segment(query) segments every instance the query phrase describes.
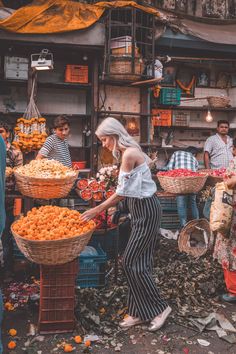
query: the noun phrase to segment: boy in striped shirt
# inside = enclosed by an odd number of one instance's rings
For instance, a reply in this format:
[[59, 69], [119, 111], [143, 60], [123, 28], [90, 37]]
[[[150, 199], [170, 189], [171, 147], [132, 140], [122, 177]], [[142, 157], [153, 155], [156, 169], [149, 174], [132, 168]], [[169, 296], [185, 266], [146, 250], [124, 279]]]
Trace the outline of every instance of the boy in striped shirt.
[[71, 168], [72, 164], [67, 138], [70, 132], [70, 128], [69, 119], [64, 115], [60, 115], [54, 119], [53, 126], [54, 130], [54, 134], [48, 137], [37, 155], [36, 159], [42, 159], [44, 158], [57, 160], [64, 165]]

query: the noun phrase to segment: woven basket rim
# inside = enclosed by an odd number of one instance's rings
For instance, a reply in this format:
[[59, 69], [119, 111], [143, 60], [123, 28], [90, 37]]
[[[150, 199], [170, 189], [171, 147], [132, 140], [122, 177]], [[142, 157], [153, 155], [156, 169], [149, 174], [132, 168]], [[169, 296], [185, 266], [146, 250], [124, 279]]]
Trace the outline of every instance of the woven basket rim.
[[34, 182], [38, 182], [44, 184], [41, 182], [48, 182], [53, 183], [51, 182], [65, 181], [77, 178], [79, 173], [79, 170], [76, 170], [74, 175], [69, 176], [61, 178], [49, 177], [33, 177], [22, 175], [16, 171], [14, 171], [14, 174], [17, 179], [18, 177], [25, 180]]
[[174, 177], [162, 175], [158, 175], [157, 173], [157, 177], [159, 178], [172, 179], [172, 180], [175, 179], [185, 179], [183, 180], [189, 179], [202, 178], [206, 178], [208, 177], [207, 173], [205, 174], [204, 172], [203, 174], [196, 176], [190, 176]]
[[85, 233], [62, 239], [48, 240], [30, 240], [19, 235], [14, 231], [13, 230], [13, 225], [17, 223], [19, 221], [15, 221], [11, 226], [11, 231], [13, 235], [13, 236], [23, 240], [26, 242], [33, 244], [43, 244], [41, 243], [50, 244], [50, 243], [52, 244], [56, 242], [59, 243], [67, 242], [69, 240], [73, 240], [77, 238], [80, 238], [89, 234], [92, 232], [93, 233], [96, 229], [96, 225], [89, 231]]
[[[209, 250], [209, 248], [212, 232], [210, 228], [210, 224], [208, 220], [203, 218], [199, 218], [201, 219], [192, 220], [187, 223], [183, 228], [180, 233], [178, 240], [178, 247], [181, 252], [184, 252], [192, 256], [197, 258], [202, 256], [206, 254]], [[185, 249], [184, 251], [182, 245], [180, 245], [181, 239], [188, 237], [189, 237], [189, 232], [197, 226], [202, 226], [203, 223], [205, 227], [206, 225], [206, 230], [209, 234], [208, 239], [208, 243], [207, 247], [201, 248], [203, 247], [195, 247], [187, 246], [185, 243]]]
[[226, 96], [207, 96], [207, 99], [214, 99], [221, 100], [224, 101], [222, 100], [226, 101], [230, 101], [230, 97]]

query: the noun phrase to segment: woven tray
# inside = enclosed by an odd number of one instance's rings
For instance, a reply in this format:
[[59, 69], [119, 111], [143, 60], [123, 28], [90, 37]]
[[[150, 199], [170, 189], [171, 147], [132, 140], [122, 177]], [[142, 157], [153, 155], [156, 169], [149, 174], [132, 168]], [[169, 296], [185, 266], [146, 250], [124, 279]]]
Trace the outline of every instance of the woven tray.
[[216, 183], [223, 182], [223, 177], [217, 176], [212, 176], [211, 173], [212, 170], [203, 169], [205, 170], [201, 170], [201, 172], [208, 174], [207, 181], [206, 180], [206, 185], [213, 186], [215, 186]]
[[11, 229], [13, 235], [20, 251], [24, 254], [26, 258], [33, 262], [38, 264], [49, 265], [55, 265], [64, 264], [69, 262], [78, 257], [88, 243], [95, 229], [95, 228], [87, 233], [81, 235], [68, 238], [64, 239], [52, 240], [38, 241], [40, 240], [29, 240], [22, 237], [17, 234], [13, 231], [13, 225], [16, 223], [13, 223]]
[[209, 96], [208, 95], [207, 100], [209, 104], [209, 106], [214, 107], [224, 108], [229, 106], [230, 104], [230, 98], [228, 97], [224, 97], [218, 96], [220, 97], [214, 96]]
[[181, 177], [177, 177], [161, 176], [157, 175], [158, 178], [161, 186], [165, 191], [170, 193], [177, 194], [183, 194], [198, 193], [204, 186], [207, 179], [207, 175], [197, 176]]
[[72, 188], [76, 179], [78, 175], [79, 171], [75, 171], [75, 175], [64, 178], [59, 179], [53, 178], [38, 178], [23, 176], [16, 172], [14, 173], [16, 180], [17, 187], [21, 194], [29, 197], [41, 199], [46, 199], [61, 198], [66, 197]]
[[[213, 234], [210, 229], [210, 225], [208, 221], [205, 219], [200, 219], [198, 220], [193, 220], [187, 223], [181, 231], [178, 240], [178, 245], [180, 252], [184, 252], [194, 257], [199, 257], [207, 253], [207, 251], [211, 250], [213, 245], [214, 237], [213, 239]], [[198, 230], [197, 227], [198, 227], [205, 230], [207, 235], [207, 238], [208, 242], [202, 247], [190, 245], [190, 241], [193, 236], [191, 235], [195, 235], [196, 238]]]

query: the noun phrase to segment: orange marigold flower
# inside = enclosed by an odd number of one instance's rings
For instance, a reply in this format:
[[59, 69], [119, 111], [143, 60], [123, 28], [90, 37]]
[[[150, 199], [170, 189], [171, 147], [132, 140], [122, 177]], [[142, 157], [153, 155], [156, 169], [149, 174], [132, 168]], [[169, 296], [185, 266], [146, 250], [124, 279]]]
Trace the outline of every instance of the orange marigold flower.
[[74, 349], [71, 344], [65, 344], [64, 348], [64, 352], [72, 352]]
[[14, 309], [14, 307], [10, 302], [6, 302], [4, 306], [6, 310], [10, 311]]
[[16, 347], [16, 343], [14, 341], [10, 341], [8, 344], [8, 349], [15, 349]]
[[74, 341], [78, 344], [82, 343], [82, 339], [81, 336], [77, 335], [79, 336], [75, 336], [74, 339]]
[[16, 336], [17, 334], [17, 330], [12, 328], [12, 329], [9, 330], [9, 335], [12, 336]]
[[86, 347], [90, 347], [91, 345], [91, 341], [90, 340], [86, 340], [88, 341], [84, 341], [86, 342], [84, 343]]

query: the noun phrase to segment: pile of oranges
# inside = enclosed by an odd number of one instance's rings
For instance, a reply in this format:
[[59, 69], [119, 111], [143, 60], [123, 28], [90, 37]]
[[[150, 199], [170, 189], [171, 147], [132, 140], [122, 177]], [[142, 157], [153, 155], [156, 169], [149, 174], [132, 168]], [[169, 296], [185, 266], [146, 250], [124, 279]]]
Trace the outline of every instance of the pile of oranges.
[[13, 224], [12, 229], [15, 233], [24, 238], [31, 240], [39, 240], [39, 241], [63, 239], [81, 235], [87, 233], [95, 228], [95, 222], [91, 220], [88, 222], [81, 221], [81, 214], [75, 210], [71, 210], [67, 208], [54, 206], [42, 206], [39, 208], [34, 208], [26, 214], [28, 215], [21, 218]]

